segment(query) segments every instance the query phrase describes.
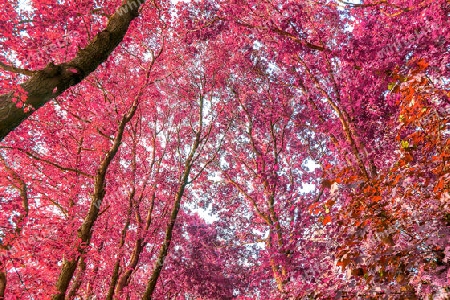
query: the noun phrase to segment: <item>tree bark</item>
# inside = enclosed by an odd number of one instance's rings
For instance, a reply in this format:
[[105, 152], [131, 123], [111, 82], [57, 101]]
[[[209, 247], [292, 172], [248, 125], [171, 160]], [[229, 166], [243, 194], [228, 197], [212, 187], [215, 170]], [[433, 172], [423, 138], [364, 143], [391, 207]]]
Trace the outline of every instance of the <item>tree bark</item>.
[[[21, 212], [17, 224], [15, 231], [16, 238], [20, 236], [23, 228], [25, 219], [28, 217], [29, 209], [29, 202], [27, 190], [27, 186], [25, 182], [6, 162], [2, 156], [0, 156], [0, 161], [2, 161], [6, 169], [10, 174], [13, 179], [17, 182], [17, 185], [14, 185], [19, 192], [22, 199], [23, 212]], [[5, 294], [7, 282], [7, 271], [5, 267], [0, 260], [0, 300], [5, 299]], [[4, 251], [9, 249], [11, 245], [3, 245], [0, 240], [0, 250]]]
[[[132, 273], [135, 269], [139, 263], [140, 255], [145, 247], [146, 243], [142, 237], [141, 237], [136, 240], [132, 254], [129, 260], [128, 265], [125, 272], [118, 278], [114, 293], [119, 296], [123, 289], [127, 286], [130, 279]], [[155, 191], [152, 196], [151, 207], [147, 219], [147, 225], [144, 231], [147, 231], [150, 225], [151, 221], [151, 217], [154, 203], [156, 196]]]
[[66, 298], [66, 300], [70, 300], [74, 299], [82, 283], [84, 274], [86, 269], [86, 265], [85, 258], [86, 257], [82, 256], [79, 263], [79, 268], [76, 275], [74, 282]]
[[174, 206], [172, 210], [170, 220], [166, 230], [166, 233], [164, 241], [160, 249], [158, 257], [155, 263], [155, 266], [152, 274], [148, 282], [146, 291], [141, 299], [146, 300], [152, 299], [152, 295], [156, 287], [156, 284], [162, 270], [166, 256], [167, 256], [168, 252], [171, 242], [173, 230], [180, 207], [181, 199], [184, 193], [185, 188], [188, 182], [188, 178], [191, 166], [191, 164], [185, 168], [183, 179], [176, 196]]
[[6, 288], [7, 280], [6, 272], [2, 271], [0, 271], [0, 300], [4, 300], [5, 299], [4, 297]]
[[204, 107], [203, 97], [200, 97], [199, 129], [196, 133], [195, 139], [192, 145], [192, 147], [184, 165], [183, 173], [180, 179], [180, 184], [174, 200], [174, 206], [173, 206], [169, 222], [166, 229], [165, 238], [161, 246], [153, 271], [149, 280], [148, 281], [146, 290], [142, 298], [144, 300], [151, 300], [154, 291], [161, 272], [171, 243], [172, 235], [178, 213], [180, 209], [180, 204], [186, 187], [189, 183], [189, 177], [193, 163], [194, 156], [202, 140], [201, 135], [203, 124], [203, 105]]
[[[131, 217], [133, 206], [133, 201], [136, 189], [135, 186], [135, 180], [133, 180], [133, 186], [129, 196], [129, 207], [127, 213], [127, 218], [122, 231], [118, 249], [119, 253], [116, 260], [111, 278], [110, 285], [107, 296], [106, 295], [106, 300], [112, 300], [114, 295], [115, 287], [119, 278], [120, 265], [121, 255], [121, 251], [124, 245], [127, 234], [128, 229], [130, 225]], [[132, 166], [134, 177], [136, 173], [136, 153], [135, 148], [136, 150], [136, 146], [134, 143], [133, 150], [133, 159]]]
[[76, 85], [96, 69], [100, 64], [104, 62], [123, 39], [127, 31], [132, 20], [138, 16], [138, 10], [145, 0], [127, 0], [124, 4], [117, 9], [115, 13], [111, 16], [105, 29], [96, 35], [96, 36], [86, 47], [78, 52], [75, 58], [67, 62], [57, 65], [50, 63], [43, 69], [35, 72], [26, 82], [20, 85], [27, 93], [27, 97], [26, 104], [30, 105], [35, 109], [25, 113], [23, 108], [17, 108], [13, 100], [13, 92], [0, 95], [0, 141], [30, 116], [33, 112], [41, 107], [50, 100], [61, 94], [70, 87]]
[[92, 229], [99, 214], [99, 209], [105, 195], [106, 173], [110, 164], [117, 152], [122, 141], [123, 134], [127, 123], [132, 119], [136, 110], [138, 104], [137, 99], [126, 115], [124, 115], [119, 125], [118, 131], [113, 144], [97, 170], [95, 178], [94, 191], [91, 197], [91, 203], [88, 213], [78, 231], [78, 236], [81, 242], [77, 247], [78, 256], [64, 261], [56, 284], [57, 292], [52, 298], [54, 300], [63, 300], [77, 266], [80, 256], [84, 253], [86, 245], [89, 245], [92, 234]]

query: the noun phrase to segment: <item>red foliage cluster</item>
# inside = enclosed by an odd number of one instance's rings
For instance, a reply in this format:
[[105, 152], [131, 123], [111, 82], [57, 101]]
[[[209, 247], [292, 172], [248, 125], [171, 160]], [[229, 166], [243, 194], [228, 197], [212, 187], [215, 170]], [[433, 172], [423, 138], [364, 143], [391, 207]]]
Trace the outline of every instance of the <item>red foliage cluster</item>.
[[345, 1], [340, 0], [196, 1], [80, 1], [33, 0], [0, 2], [0, 299], [427, 299], [450, 298], [450, 64], [450, 3], [444, 0]]

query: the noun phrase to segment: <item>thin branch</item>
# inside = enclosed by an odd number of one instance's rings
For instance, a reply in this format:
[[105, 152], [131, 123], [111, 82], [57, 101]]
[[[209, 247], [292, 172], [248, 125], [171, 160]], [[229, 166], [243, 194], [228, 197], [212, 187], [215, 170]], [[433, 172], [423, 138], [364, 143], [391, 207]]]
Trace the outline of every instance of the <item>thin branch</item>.
[[26, 69], [23, 69], [8, 65], [1, 62], [0, 63], [0, 68], [1, 68], [7, 71], [14, 73], [16, 73], [25, 75], [30, 76], [34, 75], [37, 72], [35, 71], [30, 70]]
[[21, 148], [15, 147], [4, 146], [0, 146], [0, 149], [5, 149], [16, 150], [20, 151], [24, 153], [30, 157], [36, 160], [44, 162], [63, 171], [66, 171], [73, 172], [79, 175], [82, 175], [89, 178], [93, 178], [93, 176], [77, 169], [62, 166], [49, 160], [40, 157], [36, 154]]

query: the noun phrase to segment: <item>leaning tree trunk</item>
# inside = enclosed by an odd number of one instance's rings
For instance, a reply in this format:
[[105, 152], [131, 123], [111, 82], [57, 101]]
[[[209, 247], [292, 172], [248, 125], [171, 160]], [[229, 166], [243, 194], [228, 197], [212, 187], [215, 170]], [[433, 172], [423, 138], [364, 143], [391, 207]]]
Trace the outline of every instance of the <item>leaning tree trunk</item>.
[[41, 107], [50, 100], [61, 94], [70, 87], [79, 83], [97, 68], [100, 64], [104, 62], [123, 39], [127, 31], [132, 20], [138, 16], [138, 10], [145, 0], [127, 0], [124, 4], [117, 9], [115, 13], [111, 16], [105, 29], [97, 34], [93, 40], [83, 49], [79, 51], [74, 59], [59, 65], [49, 64], [43, 69], [32, 73], [31, 77], [20, 86], [27, 92], [27, 98], [26, 103], [32, 106], [34, 109], [26, 113], [23, 108], [17, 108], [13, 101], [13, 91], [6, 94], [0, 95], [0, 141], [25, 120], [36, 110]]

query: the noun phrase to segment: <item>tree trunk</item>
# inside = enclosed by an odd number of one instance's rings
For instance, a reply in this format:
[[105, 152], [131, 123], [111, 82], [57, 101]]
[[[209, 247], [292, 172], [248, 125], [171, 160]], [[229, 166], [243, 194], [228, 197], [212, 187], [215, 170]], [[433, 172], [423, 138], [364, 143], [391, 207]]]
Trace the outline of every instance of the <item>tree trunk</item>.
[[[132, 273], [136, 268], [140, 258], [140, 254], [141, 254], [146, 244], [143, 238], [138, 238], [135, 243], [135, 245], [131, 256], [126, 270], [119, 279], [115, 291], [115, 295], [119, 296], [123, 289], [127, 286], [130, 279]], [[146, 233], [152, 222], [152, 214], [156, 197], [156, 192], [154, 191], [151, 198], [151, 204], [147, 214], [145, 229]]]
[[4, 300], [5, 299], [4, 297], [6, 288], [7, 280], [6, 272], [2, 271], [0, 271], [0, 300]]
[[199, 129], [196, 133], [196, 136], [189, 154], [185, 162], [183, 175], [180, 179], [180, 185], [175, 198], [174, 204], [166, 231], [164, 242], [161, 246], [158, 257], [155, 263], [154, 269], [150, 278], [148, 281], [146, 290], [142, 298], [144, 300], [149, 300], [151, 299], [164, 264], [164, 261], [167, 255], [171, 242], [173, 230], [180, 207], [181, 200], [183, 196], [185, 189], [189, 182], [189, 177], [193, 162], [194, 156], [201, 142], [201, 135], [203, 124], [203, 99], [201, 96], [200, 101]]
[[[70, 61], [57, 65], [50, 63], [44, 69], [37, 71], [25, 82], [21, 86], [27, 93], [27, 97], [26, 104], [30, 105], [36, 110], [41, 107], [50, 100], [61, 94], [70, 87], [79, 83], [97, 68], [100, 64], [104, 62], [123, 39], [132, 20], [137, 17], [139, 8], [146, 0], [127, 0], [126, 3], [119, 7], [111, 17], [105, 29], [96, 35], [96, 36], [85, 48], [80, 50], [75, 58]], [[23, 108], [17, 108], [15, 103], [12, 101], [13, 95], [13, 91], [7, 94], [0, 95], [0, 141], [31, 115], [34, 110], [25, 113]]]
[[92, 234], [92, 229], [99, 214], [99, 209], [105, 195], [106, 175], [108, 167], [116, 154], [122, 141], [123, 134], [127, 123], [129, 122], [134, 115], [138, 104], [136, 99], [132, 106], [126, 115], [124, 115], [119, 125], [118, 132], [115, 138], [112, 146], [108, 152], [97, 170], [97, 173], [95, 177], [94, 192], [91, 197], [91, 203], [88, 213], [78, 231], [78, 236], [80, 240], [81, 244], [77, 246], [77, 257], [67, 260], [63, 263], [59, 277], [56, 286], [58, 292], [51, 298], [54, 300], [63, 300], [77, 266], [79, 258], [84, 253], [86, 245], [89, 245]]
[[[165, 258], [167, 255], [169, 247], [170, 247], [173, 230], [180, 207], [181, 198], [184, 192], [185, 187], [187, 183], [187, 177], [185, 177], [185, 181], [183, 183], [180, 187], [175, 200], [174, 206], [172, 210], [170, 220], [166, 230], [165, 238], [160, 250], [157, 260], [156, 260], [153, 272], [148, 282], [146, 291], [141, 299], [146, 300], [152, 299], [152, 295], [156, 287], [157, 282], [163, 267]], [[188, 177], [189, 172], [187, 172]]]

